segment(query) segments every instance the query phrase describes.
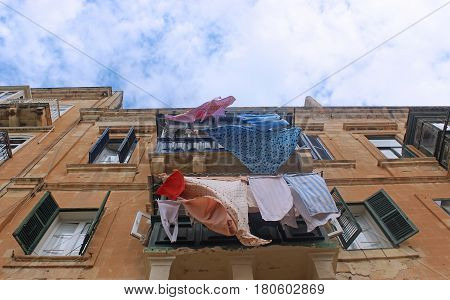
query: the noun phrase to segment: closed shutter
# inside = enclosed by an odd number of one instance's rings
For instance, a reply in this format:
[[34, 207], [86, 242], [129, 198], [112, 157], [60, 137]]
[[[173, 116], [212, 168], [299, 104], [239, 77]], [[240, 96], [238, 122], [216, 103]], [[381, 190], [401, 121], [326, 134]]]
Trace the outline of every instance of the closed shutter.
[[44, 234], [57, 216], [60, 209], [50, 192], [46, 192], [37, 204], [24, 220], [18, 228], [14, 231], [13, 235], [27, 256], [32, 253]]
[[364, 202], [364, 204], [380, 227], [394, 245], [398, 245], [410, 237], [418, 232], [417, 228], [409, 219], [406, 215], [395, 203], [383, 189], [382, 189], [370, 197]]
[[340, 215], [337, 219], [342, 228], [343, 232], [338, 238], [345, 249], [347, 249], [353, 242], [362, 231], [362, 229], [354, 217], [352, 213], [336, 188], [332, 189], [331, 194], [333, 198], [340, 213]]
[[108, 142], [109, 140], [109, 135], [110, 129], [108, 128], [106, 128], [102, 134], [96, 142], [92, 147], [89, 152], [89, 163], [93, 163], [94, 161], [97, 157], [102, 151]]
[[136, 140], [135, 130], [133, 126], [129, 131], [125, 139], [124, 139], [119, 147], [118, 151], [119, 153], [119, 162], [122, 163], [124, 162], [131, 148], [135, 142]]
[[112, 191], [108, 191], [101, 204], [99, 208], [93, 221], [89, 227], [82, 244], [80, 248], [79, 255], [83, 255], [83, 254], [87, 247], [94, 234], [98, 224], [100, 221], [103, 212], [107, 201], [111, 192]]

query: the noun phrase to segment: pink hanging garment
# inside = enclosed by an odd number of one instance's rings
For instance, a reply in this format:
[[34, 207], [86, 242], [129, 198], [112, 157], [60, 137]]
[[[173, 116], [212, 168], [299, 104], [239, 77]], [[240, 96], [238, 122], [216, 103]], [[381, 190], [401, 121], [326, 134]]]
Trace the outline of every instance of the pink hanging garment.
[[225, 115], [225, 108], [233, 104], [235, 100], [234, 96], [229, 96], [221, 100], [221, 97], [216, 98], [203, 104], [196, 108], [190, 110], [182, 114], [176, 115], [175, 116], [169, 115], [164, 116], [166, 119], [181, 122], [192, 123], [197, 120], [204, 121], [208, 117], [212, 116], [217, 117]]
[[206, 227], [215, 232], [222, 234], [226, 236], [234, 236], [237, 232], [237, 228], [236, 221], [228, 214], [227, 210], [220, 201], [213, 197], [209, 196], [202, 196], [191, 199], [182, 199], [180, 200], [184, 206], [189, 215], [199, 222], [206, 226]]

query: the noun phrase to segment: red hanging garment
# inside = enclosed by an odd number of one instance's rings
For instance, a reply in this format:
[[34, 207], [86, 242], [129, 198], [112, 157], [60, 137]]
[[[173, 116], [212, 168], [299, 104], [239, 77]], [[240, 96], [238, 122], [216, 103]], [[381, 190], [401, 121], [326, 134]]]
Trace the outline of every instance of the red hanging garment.
[[174, 170], [171, 175], [167, 178], [161, 186], [157, 189], [156, 194], [166, 196], [170, 199], [172, 200], [176, 200], [179, 195], [185, 190], [185, 183], [184, 176], [180, 171], [176, 170]]

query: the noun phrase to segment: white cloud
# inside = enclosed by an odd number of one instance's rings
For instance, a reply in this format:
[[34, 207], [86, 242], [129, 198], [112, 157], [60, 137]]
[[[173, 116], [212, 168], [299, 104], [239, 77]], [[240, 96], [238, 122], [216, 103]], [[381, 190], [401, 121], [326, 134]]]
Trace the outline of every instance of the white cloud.
[[[10, 1], [6, 3], [120, 73], [131, 81], [174, 106], [193, 106], [217, 96], [234, 95], [238, 100], [236, 105], [280, 105], [444, 3], [444, 0], [422, 1], [194, 1], [138, 1], [128, 2], [35, 0], [22, 2]], [[450, 4], [430, 17], [290, 104], [301, 105], [305, 96], [310, 93], [325, 105], [449, 105], [450, 85], [450, 41], [447, 37], [450, 26]], [[33, 86], [82, 86], [109, 85], [125, 91], [125, 105], [129, 107], [163, 106], [143, 92], [104, 69], [13, 12], [0, 5], [0, 84], [29, 84]]]

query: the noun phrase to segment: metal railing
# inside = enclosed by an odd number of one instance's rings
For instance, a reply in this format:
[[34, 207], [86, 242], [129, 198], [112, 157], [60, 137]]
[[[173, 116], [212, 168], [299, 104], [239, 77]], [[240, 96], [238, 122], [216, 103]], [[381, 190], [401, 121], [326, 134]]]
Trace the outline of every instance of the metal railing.
[[6, 160], [12, 157], [12, 153], [10, 145], [9, 136], [7, 132], [5, 131], [0, 131], [0, 161]]

